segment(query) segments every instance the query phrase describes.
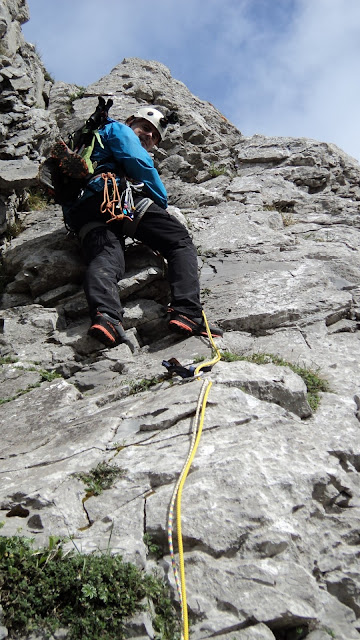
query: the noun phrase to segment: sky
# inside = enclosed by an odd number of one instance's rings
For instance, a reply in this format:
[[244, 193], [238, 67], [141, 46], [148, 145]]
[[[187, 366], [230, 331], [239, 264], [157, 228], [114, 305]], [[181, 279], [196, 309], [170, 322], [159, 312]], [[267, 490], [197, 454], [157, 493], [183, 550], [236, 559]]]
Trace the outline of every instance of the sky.
[[54, 79], [85, 87], [106, 75], [127, 56], [160, 61], [170, 69], [172, 77], [183, 82], [193, 94], [212, 103], [246, 136], [255, 135], [305, 137], [335, 144], [360, 162], [360, 128], [358, 124], [360, 99], [360, 0], [180, 0], [138, 0], [134, 4], [120, 0], [28, 0], [31, 20], [22, 27], [25, 39], [35, 44], [45, 66]]

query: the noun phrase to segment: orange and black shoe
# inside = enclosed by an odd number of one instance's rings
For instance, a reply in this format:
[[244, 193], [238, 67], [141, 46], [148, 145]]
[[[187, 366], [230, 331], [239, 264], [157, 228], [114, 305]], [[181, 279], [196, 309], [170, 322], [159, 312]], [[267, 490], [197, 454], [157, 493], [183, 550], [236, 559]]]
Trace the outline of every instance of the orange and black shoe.
[[[192, 335], [197, 336], [208, 336], [205, 323], [202, 317], [189, 317], [171, 309], [169, 320], [169, 328], [174, 331], [190, 336]], [[212, 337], [220, 337], [223, 335], [223, 331], [218, 327], [209, 324], [209, 329]]]
[[50, 154], [52, 158], [57, 160], [63, 172], [72, 177], [78, 179], [83, 179], [88, 175], [89, 171], [88, 167], [84, 159], [78, 154], [71, 151], [64, 141], [60, 140], [53, 145]]
[[125, 332], [123, 326], [120, 321], [112, 318], [105, 313], [98, 312], [96, 314], [95, 319], [88, 331], [88, 334], [96, 339], [109, 348], [114, 347], [123, 342], [128, 343], [128, 340]]

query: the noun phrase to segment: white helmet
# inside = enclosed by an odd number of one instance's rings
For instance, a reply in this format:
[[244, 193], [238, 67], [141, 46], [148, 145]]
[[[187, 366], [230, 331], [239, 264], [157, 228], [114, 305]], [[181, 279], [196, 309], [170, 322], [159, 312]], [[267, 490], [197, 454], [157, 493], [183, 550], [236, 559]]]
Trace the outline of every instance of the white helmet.
[[174, 117], [173, 112], [170, 117], [166, 117], [158, 110], [151, 106], [140, 108], [128, 118], [126, 122], [132, 118], [140, 118], [148, 120], [152, 124], [153, 124], [159, 133], [160, 137], [160, 140], [164, 138], [168, 124], [170, 123], [174, 124], [177, 120], [177, 117]]

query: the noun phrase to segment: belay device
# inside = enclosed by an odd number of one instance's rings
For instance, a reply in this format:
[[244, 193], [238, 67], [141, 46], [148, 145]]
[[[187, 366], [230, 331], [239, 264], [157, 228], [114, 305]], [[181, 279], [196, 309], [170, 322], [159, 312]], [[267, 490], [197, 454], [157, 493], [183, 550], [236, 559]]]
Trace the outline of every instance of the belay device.
[[[163, 360], [162, 364], [167, 370], [170, 375], [178, 375], [184, 379], [194, 377], [196, 369], [198, 368], [198, 365], [183, 366], [176, 358], [171, 358], [168, 360]], [[204, 366], [200, 369], [204, 372], [212, 371], [212, 366]]]

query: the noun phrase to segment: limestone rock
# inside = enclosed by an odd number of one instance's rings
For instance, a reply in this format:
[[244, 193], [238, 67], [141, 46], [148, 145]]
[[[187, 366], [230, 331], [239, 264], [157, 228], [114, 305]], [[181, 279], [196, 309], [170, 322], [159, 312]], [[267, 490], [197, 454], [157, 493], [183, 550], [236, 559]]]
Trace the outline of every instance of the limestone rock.
[[[60, 82], [50, 85], [32, 46], [23, 41], [19, 24], [29, 17], [26, 2], [0, 2], [0, 28], [7, 50], [0, 73], [2, 114], [0, 118], [0, 226], [3, 233], [17, 222], [21, 233], [2, 238], [4, 294], [0, 306], [0, 346], [2, 382], [0, 500], [1, 535], [28, 535], [46, 546], [49, 535], [73, 536], [78, 548], [87, 553], [108, 548], [148, 571], [155, 565], [170, 587], [173, 601], [179, 601], [168, 548], [168, 516], [173, 490], [189, 453], [202, 386], [211, 381], [199, 445], [183, 489], [181, 521], [192, 640], [216, 637], [226, 640], [291, 640], [295, 638], [353, 640], [360, 638], [360, 589], [358, 568], [360, 461], [359, 440], [360, 214], [360, 164], [333, 145], [303, 138], [245, 137], [210, 104], [196, 97], [159, 62], [128, 58], [85, 90]], [[51, 203], [43, 211], [26, 211], [24, 192], [36, 181], [37, 166], [54, 138], [72, 130], [93, 112], [99, 93], [114, 99], [111, 116], [123, 120], [141, 104], [152, 102], [163, 108], [178, 109], [180, 120], [153, 156], [169, 193], [170, 211], [187, 226], [197, 247], [202, 298], [208, 320], [220, 323], [225, 333], [211, 345], [202, 337], [184, 338], [168, 332], [166, 315], [169, 293], [164, 260], [140, 244], [126, 241], [126, 274], [119, 286], [125, 309], [125, 327], [134, 349], [123, 343], [111, 351], [87, 335], [89, 317], [81, 284], [84, 270], [79, 243], [64, 230], [61, 209]], [[83, 502], [86, 487], [76, 474], [94, 469], [101, 461], [117, 465], [120, 472], [112, 488]], [[174, 357], [186, 367], [213, 362], [215, 344], [223, 359], [197, 378], [170, 377], [163, 363]], [[155, 636], [148, 616], [132, 620], [131, 632], [144, 639]], [[317, 409], [310, 410], [305, 380], [293, 371], [307, 371], [307, 385], [324, 382], [317, 394]], [[157, 545], [162, 558], [155, 561], [144, 542], [144, 533]], [[258, 355], [269, 364], [254, 364]], [[175, 558], [178, 562], [175, 526]]]

